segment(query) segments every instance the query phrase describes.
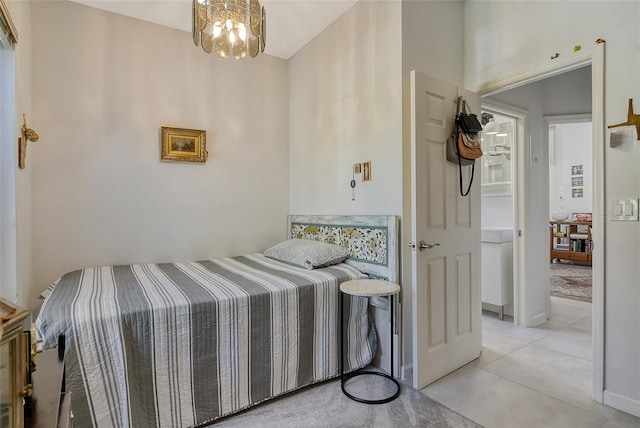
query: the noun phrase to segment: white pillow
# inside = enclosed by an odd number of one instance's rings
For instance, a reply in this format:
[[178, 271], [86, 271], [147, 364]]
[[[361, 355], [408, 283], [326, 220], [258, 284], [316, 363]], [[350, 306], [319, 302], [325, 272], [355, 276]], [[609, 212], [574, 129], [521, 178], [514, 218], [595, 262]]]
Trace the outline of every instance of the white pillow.
[[349, 254], [348, 250], [340, 246], [324, 242], [300, 239], [291, 239], [280, 243], [264, 251], [265, 256], [271, 258], [290, 264], [306, 268], [310, 270], [316, 268], [328, 266], [339, 263], [345, 260]]

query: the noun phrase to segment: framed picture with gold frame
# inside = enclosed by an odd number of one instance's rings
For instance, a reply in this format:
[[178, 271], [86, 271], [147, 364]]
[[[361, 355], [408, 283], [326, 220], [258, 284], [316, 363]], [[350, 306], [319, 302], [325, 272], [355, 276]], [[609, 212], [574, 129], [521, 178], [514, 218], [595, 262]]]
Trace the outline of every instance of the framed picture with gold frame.
[[168, 127], [161, 127], [161, 161], [168, 161], [197, 162], [203, 163], [206, 162], [208, 155], [206, 148], [206, 131], [202, 130]]

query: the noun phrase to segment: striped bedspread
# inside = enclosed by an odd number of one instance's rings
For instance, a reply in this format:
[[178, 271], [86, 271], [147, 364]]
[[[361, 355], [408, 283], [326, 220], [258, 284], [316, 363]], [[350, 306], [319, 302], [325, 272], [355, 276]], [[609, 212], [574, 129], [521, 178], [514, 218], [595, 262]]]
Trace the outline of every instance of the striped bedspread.
[[[45, 301], [37, 320], [37, 331], [45, 349], [55, 347], [60, 334], [66, 335], [66, 385], [73, 395], [72, 403], [76, 426], [122, 427], [184, 427], [201, 425], [298, 388], [337, 376], [339, 372], [338, 286], [342, 281], [367, 277], [346, 263], [310, 271], [281, 263], [258, 254], [198, 262], [109, 266], [75, 271], [64, 275]], [[345, 368], [349, 370], [366, 366], [375, 354], [375, 334], [369, 319], [366, 298], [345, 299], [345, 332], [349, 350]]]

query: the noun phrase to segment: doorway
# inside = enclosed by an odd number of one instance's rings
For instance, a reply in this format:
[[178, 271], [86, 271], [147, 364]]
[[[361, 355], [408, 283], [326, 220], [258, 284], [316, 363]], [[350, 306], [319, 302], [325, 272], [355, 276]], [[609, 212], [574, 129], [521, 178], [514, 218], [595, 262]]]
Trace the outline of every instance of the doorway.
[[592, 141], [592, 125], [590, 113], [577, 115], [545, 116], [545, 122], [548, 129], [549, 153], [549, 174], [550, 262], [549, 290], [551, 296], [592, 304], [592, 265], [593, 243], [591, 238], [592, 228], [593, 196], [593, 162], [592, 155], [588, 142]]
[[[562, 114], [591, 113], [591, 67], [587, 66], [505, 91], [483, 98], [483, 104], [490, 112], [500, 108], [499, 113], [515, 118], [523, 132], [515, 134], [516, 142], [512, 161], [514, 170], [512, 187], [513, 191], [513, 222], [515, 233], [525, 235], [514, 241], [514, 322], [519, 325], [531, 327], [548, 321], [550, 308], [548, 287], [549, 269], [549, 258], [547, 252], [549, 245], [549, 152], [548, 126], [545, 117]], [[483, 202], [489, 198], [483, 197]]]
[[[538, 69], [518, 76], [520, 80], [506, 79], [485, 90], [483, 104], [493, 102], [518, 106], [524, 113], [524, 139], [521, 152], [514, 164], [513, 185], [515, 213], [514, 220], [516, 238], [514, 244], [514, 312], [516, 324], [532, 326], [545, 322], [550, 315], [551, 305], [547, 287], [534, 288], [534, 284], [546, 284], [549, 272], [549, 198], [548, 133], [544, 125], [544, 116], [572, 113], [592, 113], [594, 118], [593, 139], [587, 149], [593, 153], [594, 196], [593, 201], [594, 225], [593, 238], [596, 243], [603, 240], [603, 217], [598, 214], [603, 206], [603, 176], [602, 147], [604, 130], [602, 101], [603, 61], [603, 50], [596, 48], [593, 52], [544, 71]], [[593, 306], [593, 379], [592, 398], [602, 403], [603, 309], [603, 255], [595, 252], [593, 262], [594, 267]], [[570, 87], [577, 81], [582, 81], [572, 96], [568, 95]], [[575, 108], [578, 101], [587, 108]], [[561, 98], [552, 99], [552, 95], [562, 95]]]

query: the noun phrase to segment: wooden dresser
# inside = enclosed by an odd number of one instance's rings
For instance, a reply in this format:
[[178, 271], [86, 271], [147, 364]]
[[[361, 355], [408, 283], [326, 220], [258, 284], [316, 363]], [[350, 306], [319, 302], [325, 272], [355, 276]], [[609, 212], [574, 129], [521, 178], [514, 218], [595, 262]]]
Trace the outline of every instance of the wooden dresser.
[[[66, 391], [64, 375], [64, 339], [62, 335], [59, 341], [58, 348], [42, 351], [33, 356], [32, 366], [33, 370], [30, 374], [31, 392], [29, 399], [25, 401], [25, 428], [64, 428], [72, 426], [71, 393]], [[30, 322], [34, 322], [39, 312], [39, 307], [32, 311]], [[31, 329], [30, 333], [35, 335], [35, 330]], [[37, 346], [34, 339], [31, 346]]]
[[31, 386], [27, 384], [28, 371], [27, 367], [27, 353], [25, 339], [23, 332], [23, 324], [28, 315], [28, 311], [20, 308], [3, 299], [0, 299], [0, 427], [21, 428], [23, 424], [23, 398], [29, 395]]

